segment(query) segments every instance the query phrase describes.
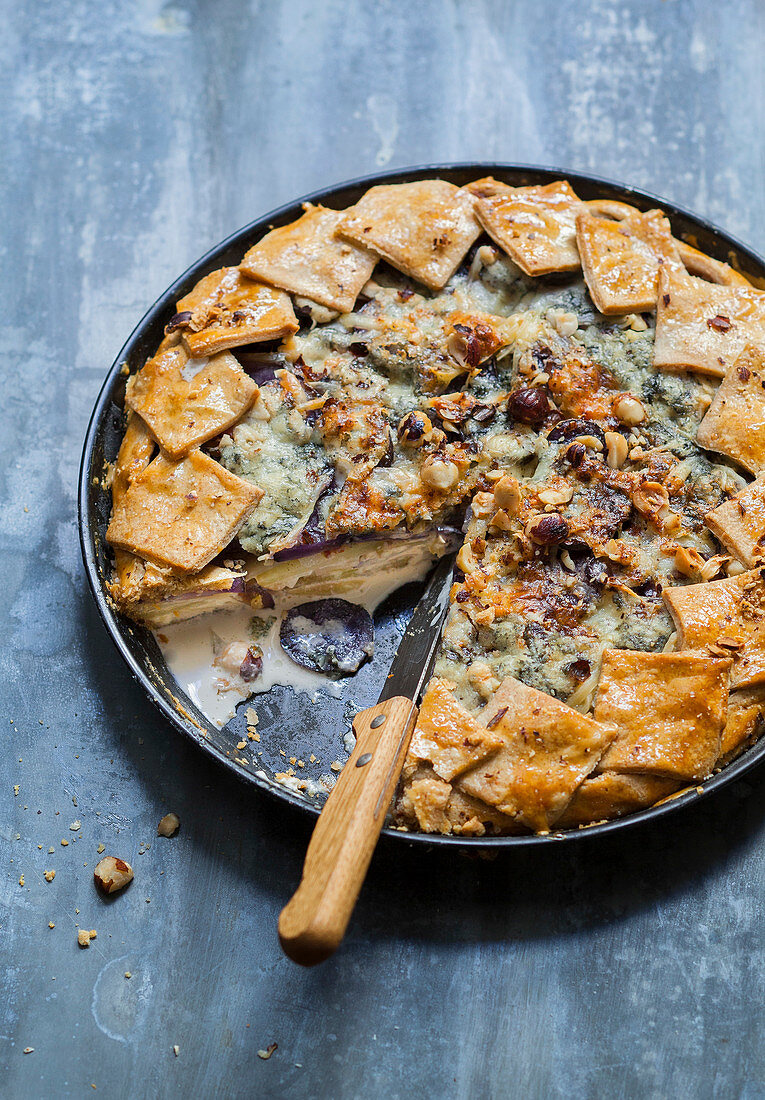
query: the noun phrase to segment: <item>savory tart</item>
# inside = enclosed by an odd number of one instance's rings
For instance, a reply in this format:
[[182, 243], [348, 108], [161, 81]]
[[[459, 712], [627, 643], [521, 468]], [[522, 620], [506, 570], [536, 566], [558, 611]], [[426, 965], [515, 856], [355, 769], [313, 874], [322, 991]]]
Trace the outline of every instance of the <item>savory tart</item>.
[[[239, 265], [209, 273], [179, 301], [160, 347], [127, 382], [125, 435], [112, 476], [113, 512], [107, 535], [115, 553], [110, 595], [122, 612], [154, 629], [227, 607], [270, 608], [288, 591], [292, 601], [278, 628], [290, 661], [330, 676], [351, 675], [373, 652], [372, 622], [352, 598], [363, 577], [459, 549], [437, 666], [424, 697], [393, 810], [396, 827], [469, 836], [576, 828], [644, 808], [712, 775], [760, 736], [765, 701], [765, 295], [732, 269], [676, 239], [664, 212], [580, 198], [566, 180], [516, 188], [490, 177], [460, 187], [439, 179], [373, 187], [347, 211], [307, 206], [301, 218], [254, 241]], [[231, 673], [251, 687], [262, 674], [262, 654], [245, 643]]]

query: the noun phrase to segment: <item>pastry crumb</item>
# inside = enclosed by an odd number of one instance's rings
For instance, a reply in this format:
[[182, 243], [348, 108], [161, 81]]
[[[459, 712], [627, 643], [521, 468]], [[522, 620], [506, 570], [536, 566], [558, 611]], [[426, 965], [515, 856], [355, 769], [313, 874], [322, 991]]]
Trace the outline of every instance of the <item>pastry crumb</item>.
[[80, 948], [87, 948], [90, 946], [91, 932], [85, 929], [79, 929], [77, 936], [77, 941]]
[[52, 882], [55, 877], [56, 873], [54, 869], [44, 871], [44, 877], [47, 882]]

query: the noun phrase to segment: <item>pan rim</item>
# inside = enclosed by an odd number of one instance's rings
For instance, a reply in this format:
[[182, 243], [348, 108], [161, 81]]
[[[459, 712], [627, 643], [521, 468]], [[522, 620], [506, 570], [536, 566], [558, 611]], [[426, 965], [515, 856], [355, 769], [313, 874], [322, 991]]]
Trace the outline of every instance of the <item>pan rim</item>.
[[[125, 362], [145, 332], [176, 299], [186, 284], [203, 276], [228, 249], [289, 214], [297, 213], [303, 203], [332, 202], [332, 196], [347, 190], [389, 182], [405, 182], [435, 174], [471, 172], [480, 175], [501, 173], [567, 179], [576, 187], [577, 182], [633, 198], [643, 207], [660, 206], [670, 218], [679, 217], [718, 239], [730, 251], [749, 261], [765, 280], [765, 258], [724, 229], [688, 209], [645, 190], [594, 174], [547, 165], [497, 162], [457, 161], [408, 166], [367, 174], [320, 188], [282, 205], [234, 231], [195, 261], [152, 303], [130, 333], [104, 378], [88, 423], [81, 457], [78, 480], [78, 526], [81, 550], [88, 586], [106, 630], [140, 688], [176, 729], [242, 781], [315, 818], [320, 810], [296, 793], [239, 766], [201, 733], [192, 720], [185, 721], [167, 697], [156, 687], [129, 648], [122, 633], [131, 627], [114, 609], [103, 585], [96, 556], [95, 521], [90, 496], [94, 457], [99, 434], [110, 407], [112, 394]], [[674, 795], [662, 803], [601, 823], [543, 835], [468, 838], [402, 831], [387, 826], [380, 836], [412, 845], [454, 850], [511, 849], [603, 837], [664, 817], [699, 802], [747, 773], [765, 758], [765, 735], [735, 760], [703, 783]]]

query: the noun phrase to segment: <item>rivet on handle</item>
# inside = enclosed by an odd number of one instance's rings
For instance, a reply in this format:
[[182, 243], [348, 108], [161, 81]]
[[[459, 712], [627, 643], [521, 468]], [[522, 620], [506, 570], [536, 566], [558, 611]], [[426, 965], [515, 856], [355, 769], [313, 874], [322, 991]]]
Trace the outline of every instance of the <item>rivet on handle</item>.
[[369, 763], [372, 759], [372, 753], [364, 753], [358, 759], [355, 766], [358, 768], [362, 767]]
[[373, 719], [370, 723], [370, 728], [378, 728], [386, 721], [387, 715], [383, 714], [380, 714]]

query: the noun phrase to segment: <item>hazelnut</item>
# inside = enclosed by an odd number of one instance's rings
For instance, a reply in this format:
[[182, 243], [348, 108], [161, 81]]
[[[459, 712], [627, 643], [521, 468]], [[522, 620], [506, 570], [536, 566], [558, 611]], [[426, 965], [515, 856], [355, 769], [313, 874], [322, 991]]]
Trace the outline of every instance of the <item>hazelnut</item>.
[[97, 865], [94, 871], [94, 880], [97, 887], [106, 894], [112, 894], [124, 888], [134, 877], [133, 871], [130, 865], [121, 859], [111, 856], [103, 858]]
[[78, 932], [77, 939], [78, 945], [82, 948], [88, 948], [90, 944], [91, 935], [90, 931], [81, 928]]
[[683, 575], [689, 577], [699, 575], [705, 561], [695, 549], [679, 546], [676, 552], [674, 562], [676, 570]]
[[423, 481], [432, 488], [443, 492], [447, 491], [455, 486], [459, 477], [459, 469], [453, 462], [440, 458], [432, 457], [427, 459], [422, 468], [421, 477]]
[[664, 508], [668, 506], [669, 496], [666, 488], [656, 481], [646, 481], [640, 485], [633, 495], [633, 502], [636, 508], [643, 514], [650, 516], [655, 516]]
[[646, 412], [641, 402], [631, 394], [622, 394], [615, 402], [613, 408], [614, 415], [624, 424], [630, 426], [635, 426], [643, 422], [646, 418]]
[[477, 562], [473, 551], [469, 543], [464, 543], [457, 556], [456, 561], [457, 566], [464, 574], [469, 574], [477, 568]]
[[628, 449], [628, 445], [624, 436], [617, 432], [606, 432], [605, 437], [608, 466], [613, 469], [618, 469], [622, 467], [627, 459]]
[[160, 821], [157, 828], [157, 834], [168, 838], [174, 836], [177, 832], [180, 826], [180, 821], [178, 817], [175, 813], [167, 813]]
[[560, 336], [567, 337], [572, 335], [578, 330], [578, 319], [576, 313], [557, 309], [548, 311], [547, 318], [551, 325]]
[[573, 488], [568, 485], [559, 487], [542, 490], [538, 495], [538, 499], [542, 504], [555, 506], [562, 505], [569, 502], [573, 496]]
[[495, 484], [493, 494], [496, 505], [510, 514], [514, 514], [518, 511], [521, 501], [521, 495], [517, 479], [506, 475], [504, 476]]
[[471, 506], [473, 514], [477, 517], [482, 518], [488, 517], [495, 510], [494, 497], [492, 493], [484, 492], [478, 492], [473, 498]]
[[533, 516], [526, 525], [525, 534], [535, 543], [546, 546], [556, 544], [564, 540], [568, 534], [568, 525], [563, 517], [556, 513]]
[[495, 513], [490, 522], [490, 526], [499, 530], [511, 531], [513, 526], [512, 521], [505, 510], [500, 509]]
[[404, 416], [401, 420], [398, 427], [398, 438], [401, 443], [419, 447], [432, 431], [432, 424], [429, 418], [423, 411], [413, 411]]
[[540, 425], [551, 412], [546, 390], [540, 386], [521, 387], [508, 395], [507, 410], [510, 417], [523, 423], [531, 425]]

